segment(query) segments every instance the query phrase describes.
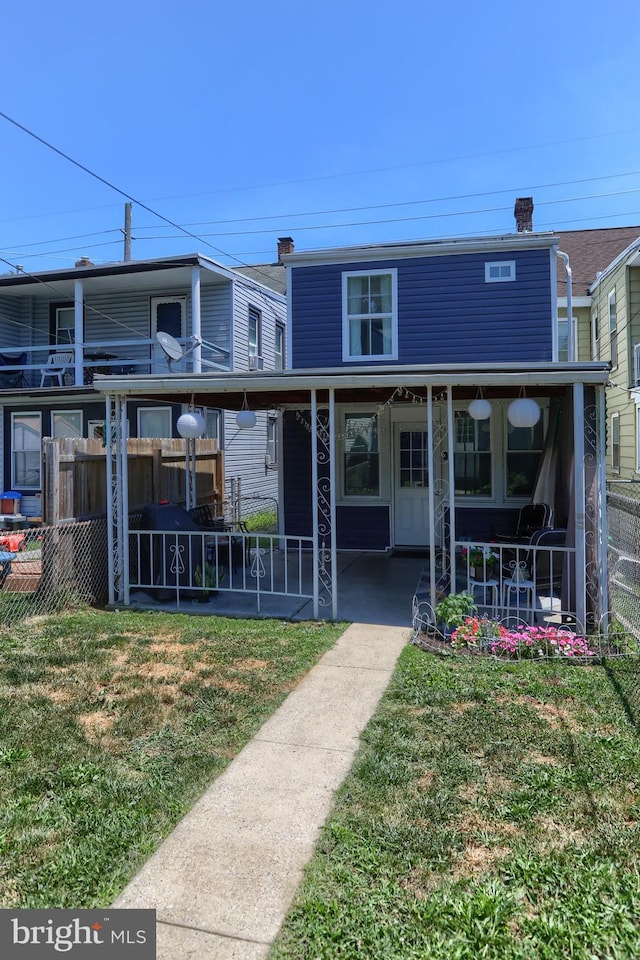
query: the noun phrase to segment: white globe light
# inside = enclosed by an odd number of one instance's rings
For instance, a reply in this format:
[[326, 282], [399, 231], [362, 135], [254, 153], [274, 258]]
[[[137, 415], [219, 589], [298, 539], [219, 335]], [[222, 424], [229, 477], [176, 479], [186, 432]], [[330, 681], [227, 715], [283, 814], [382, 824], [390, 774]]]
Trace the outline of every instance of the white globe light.
[[486, 420], [491, 416], [492, 408], [491, 403], [487, 400], [483, 398], [477, 398], [469, 403], [468, 410], [469, 416], [475, 420]]
[[531, 427], [535, 425], [540, 418], [541, 412], [539, 405], [532, 399], [524, 397], [520, 397], [512, 402], [508, 407], [507, 416], [510, 423], [515, 427]]
[[237, 426], [241, 429], [250, 429], [256, 426], [256, 415], [253, 411], [246, 409], [241, 409], [236, 415], [236, 420]]
[[181, 415], [177, 421], [177, 429], [180, 436], [186, 439], [191, 439], [199, 437], [205, 432], [206, 426], [206, 422], [203, 416], [197, 412], [188, 412]]

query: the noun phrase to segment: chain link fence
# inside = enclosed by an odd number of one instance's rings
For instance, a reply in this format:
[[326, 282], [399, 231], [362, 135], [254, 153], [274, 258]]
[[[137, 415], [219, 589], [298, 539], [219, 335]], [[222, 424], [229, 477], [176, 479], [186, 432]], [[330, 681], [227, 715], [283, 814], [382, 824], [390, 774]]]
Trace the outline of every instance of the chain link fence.
[[0, 531], [0, 626], [7, 626], [30, 617], [86, 605], [105, 605], [108, 598], [108, 557], [106, 520], [90, 520], [17, 531]]

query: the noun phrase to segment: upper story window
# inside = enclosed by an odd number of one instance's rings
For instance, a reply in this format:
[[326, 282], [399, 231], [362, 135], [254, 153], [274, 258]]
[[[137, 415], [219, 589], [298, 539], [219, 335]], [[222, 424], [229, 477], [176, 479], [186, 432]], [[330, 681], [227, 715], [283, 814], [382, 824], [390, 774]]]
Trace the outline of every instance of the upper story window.
[[253, 306], [249, 306], [248, 311], [248, 355], [250, 359], [255, 358], [262, 357], [262, 316], [260, 311]]
[[615, 288], [609, 295], [608, 301], [609, 317], [610, 349], [610, 356], [612, 367], [616, 367], [618, 363], [617, 323], [616, 296]]
[[280, 324], [276, 324], [275, 331], [274, 358], [274, 369], [281, 370], [285, 368], [285, 353], [284, 355], [285, 346], [284, 327]]
[[515, 261], [495, 261], [491, 262], [485, 262], [485, 282], [504, 282], [515, 281], [516, 277], [516, 265]]
[[569, 353], [569, 340], [570, 334], [572, 339], [573, 355], [573, 359], [577, 359], [577, 327], [574, 316], [571, 326], [569, 324], [567, 318], [558, 318], [558, 362], [568, 362], [570, 358]]
[[611, 414], [611, 462], [613, 471], [619, 473], [620, 471], [620, 418], [618, 412]]
[[597, 311], [592, 314], [591, 321], [592, 349], [592, 360], [600, 360], [600, 343], [599, 320]]
[[397, 270], [380, 270], [349, 273], [343, 274], [343, 360], [392, 359], [397, 358]]

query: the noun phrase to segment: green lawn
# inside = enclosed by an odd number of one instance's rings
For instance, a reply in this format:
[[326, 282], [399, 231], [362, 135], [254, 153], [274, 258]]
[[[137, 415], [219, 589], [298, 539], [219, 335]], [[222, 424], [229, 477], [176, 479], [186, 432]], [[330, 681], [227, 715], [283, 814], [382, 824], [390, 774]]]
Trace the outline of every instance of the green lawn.
[[640, 666], [637, 659], [584, 666], [563, 662], [506, 664], [479, 657], [440, 657], [408, 646], [377, 713], [366, 730], [356, 763], [338, 796], [336, 806], [270, 960], [318, 958], [360, 960], [544, 960], [614, 958], [625, 960], [640, 956], [640, 746], [637, 709], [640, 698]]
[[84, 610], [0, 628], [0, 907], [106, 907], [202, 792], [226, 766], [346, 626], [140, 613], [109, 613]]

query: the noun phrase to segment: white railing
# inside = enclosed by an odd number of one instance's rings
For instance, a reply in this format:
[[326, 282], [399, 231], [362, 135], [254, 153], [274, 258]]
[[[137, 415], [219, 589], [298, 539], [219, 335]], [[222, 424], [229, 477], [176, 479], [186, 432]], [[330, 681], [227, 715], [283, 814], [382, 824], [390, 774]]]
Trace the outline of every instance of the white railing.
[[[40, 385], [42, 371], [46, 369], [48, 357], [52, 353], [73, 353], [73, 358], [63, 378], [66, 386], [91, 384], [94, 373], [139, 373], [144, 374], [167, 371], [167, 362], [155, 338], [140, 338], [135, 339], [102, 340], [98, 342], [86, 341], [82, 349], [82, 377], [80, 383], [75, 383], [75, 344], [57, 344], [43, 343], [33, 346], [11, 345], [0, 348], [0, 388], [7, 387], [30, 388]], [[228, 351], [209, 341], [201, 341], [202, 357], [201, 363], [205, 369], [228, 369]], [[185, 350], [185, 356], [178, 364], [174, 364], [174, 371], [190, 372], [193, 367], [192, 349], [193, 343], [192, 338], [188, 337], [179, 341]], [[51, 385], [53, 381], [48, 380], [46, 385]]]
[[130, 530], [130, 592], [143, 591], [160, 600], [175, 601], [179, 608], [182, 602], [207, 599], [221, 592], [237, 592], [249, 594], [256, 598], [259, 612], [261, 596], [272, 595], [311, 599], [313, 595], [311, 538], [235, 532], [189, 531], [160, 531]]
[[[452, 579], [454, 592], [464, 591], [473, 595], [480, 611], [497, 618], [513, 617], [532, 624], [548, 617], [575, 617], [576, 600], [574, 567], [575, 561], [575, 548], [560, 544], [535, 545], [522, 543], [458, 542], [456, 546], [455, 570]], [[474, 554], [482, 554], [474, 564]]]

